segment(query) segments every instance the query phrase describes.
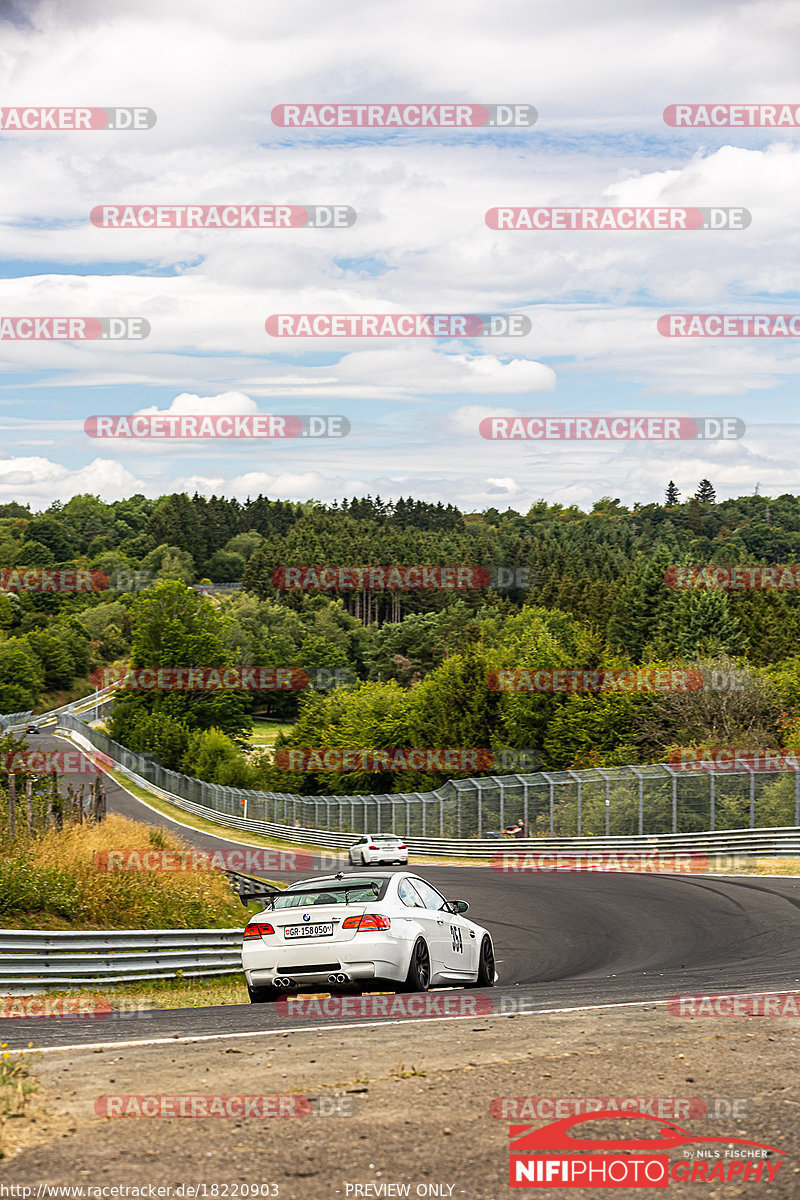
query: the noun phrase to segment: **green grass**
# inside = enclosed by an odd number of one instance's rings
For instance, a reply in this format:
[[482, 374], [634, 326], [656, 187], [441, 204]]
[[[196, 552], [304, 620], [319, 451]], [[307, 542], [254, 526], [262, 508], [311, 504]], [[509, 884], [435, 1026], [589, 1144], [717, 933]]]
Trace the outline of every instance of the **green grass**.
[[276, 721], [254, 720], [254, 727], [249, 739], [252, 746], [257, 747], [272, 747], [280, 733], [288, 733], [293, 727], [291, 723], [281, 723]]
[[113, 985], [99, 991], [97, 986], [56, 992], [48, 990], [48, 998], [63, 996], [100, 1000], [110, 1005], [113, 1010], [127, 1013], [152, 1010], [218, 1006], [250, 1003], [243, 973], [233, 973], [222, 976], [188, 978], [178, 973], [177, 978]]

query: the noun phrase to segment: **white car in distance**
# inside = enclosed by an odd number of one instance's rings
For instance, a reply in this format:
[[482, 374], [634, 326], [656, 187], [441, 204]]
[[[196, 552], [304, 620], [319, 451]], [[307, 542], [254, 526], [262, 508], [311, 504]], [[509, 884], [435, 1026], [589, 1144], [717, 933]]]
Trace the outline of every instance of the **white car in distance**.
[[408, 864], [408, 850], [406, 844], [399, 836], [391, 835], [364, 835], [348, 850], [350, 866], [384, 864]]
[[492, 939], [487, 930], [463, 916], [470, 905], [464, 900], [449, 901], [425, 879], [402, 872], [361, 872], [300, 881], [269, 897], [266, 908], [248, 922], [243, 935], [242, 961], [251, 1003], [270, 1002], [295, 991], [358, 992], [366, 989], [423, 992], [434, 986], [493, 987], [497, 979]]

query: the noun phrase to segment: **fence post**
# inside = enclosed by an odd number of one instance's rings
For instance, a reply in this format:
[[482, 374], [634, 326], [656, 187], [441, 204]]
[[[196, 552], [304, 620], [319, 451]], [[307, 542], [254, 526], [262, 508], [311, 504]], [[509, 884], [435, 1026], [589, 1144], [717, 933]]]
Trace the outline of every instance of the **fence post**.
[[634, 774], [638, 782], [638, 832], [640, 836], [643, 834], [643, 777], [637, 767], [630, 765], [629, 768]]
[[595, 768], [605, 781], [605, 836], [608, 837], [610, 833], [610, 780], [606, 772], [599, 768]]
[[26, 782], [26, 805], [27, 833], [28, 837], [32, 837], [34, 832], [33, 790], [33, 781], [29, 776]]
[[750, 796], [749, 819], [749, 825], [751, 829], [754, 828], [755, 785], [755, 773], [753, 769], [748, 767], [748, 771], [750, 772]]
[[8, 832], [9, 842], [13, 845], [16, 834], [16, 777], [13, 772], [10, 772], [8, 778]]
[[577, 784], [577, 836], [582, 836], [582, 781], [576, 772], [570, 770], [565, 773], [575, 780]]
[[551, 838], [554, 834], [554, 782], [548, 773], [541, 772], [542, 776], [547, 782], [549, 786], [549, 831]]
[[715, 831], [715, 786], [716, 774], [712, 767], [712, 769], [709, 774], [710, 780], [710, 831]]
[[795, 825], [800, 827], [800, 771], [795, 767]]

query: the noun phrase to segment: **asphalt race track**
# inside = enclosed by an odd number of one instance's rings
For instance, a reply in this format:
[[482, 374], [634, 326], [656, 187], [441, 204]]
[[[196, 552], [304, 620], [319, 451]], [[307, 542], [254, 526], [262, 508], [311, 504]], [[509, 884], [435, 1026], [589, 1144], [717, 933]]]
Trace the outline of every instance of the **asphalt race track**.
[[[677, 994], [796, 990], [800, 981], [800, 878], [622, 874], [504, 874], [482, 867], [420, 866], [419, 871], [450, 898], [470, 901], [470, 917], [488, 928], [493, 936], [500, 982], [491, 993], [459, 991], [459, 995], [491, 996], [494, 1014], [664, 1001]], [[40, 1047], [244, 1034], [272, 1029], [286, 1032], [293, 1024], [268, 1005], [237, 1005], [108, 1016], [104, 1019], [12, 1020], [3, 1022], [2, 1040], [14, 1048], [33, 1042]], [[233, 835], [218, 839], [181, 826], [146, 807], [107, 777], [108, 810], [175, 830], [189, 843], [208, 848], [231, 848]], [[313, 1021], [313, 1025], [342, 1025], [365, 1018], [336, 1016]], [[43, 734], [36, 742], [44, 749], [64, 749], [64, 742]]]

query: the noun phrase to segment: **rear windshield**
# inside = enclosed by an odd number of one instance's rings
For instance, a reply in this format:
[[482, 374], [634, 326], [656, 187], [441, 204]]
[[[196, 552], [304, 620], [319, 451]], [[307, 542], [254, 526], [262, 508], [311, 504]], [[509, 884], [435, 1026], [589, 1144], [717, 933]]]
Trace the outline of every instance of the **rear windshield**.
[[359, 904], [373, 902], [382, 899], [390, 880], [385, 879], [360, 879], [356, 881], [328, 884], [307, 885], [282, 892], [271, 897], [272, 903], [271, 907], [275, 909], [310, 907], [316, 904], [336, 905]]
[[402, 840], [398, 837], [378, 837], [371, 840], [379, 846], [399, 845]]

